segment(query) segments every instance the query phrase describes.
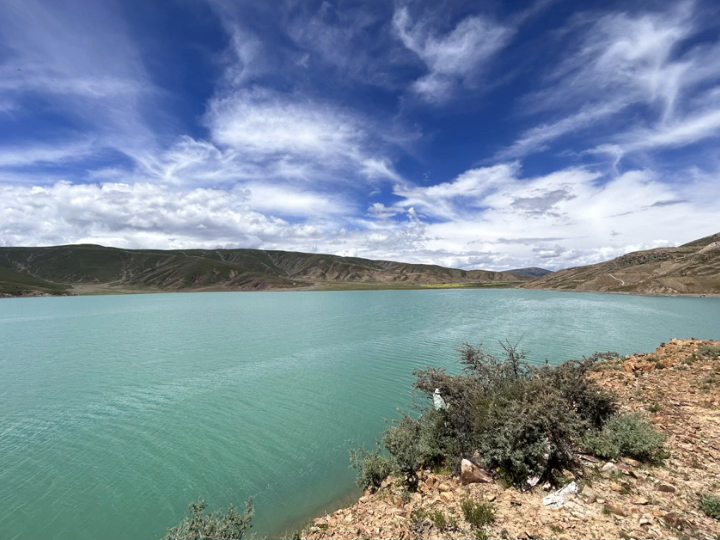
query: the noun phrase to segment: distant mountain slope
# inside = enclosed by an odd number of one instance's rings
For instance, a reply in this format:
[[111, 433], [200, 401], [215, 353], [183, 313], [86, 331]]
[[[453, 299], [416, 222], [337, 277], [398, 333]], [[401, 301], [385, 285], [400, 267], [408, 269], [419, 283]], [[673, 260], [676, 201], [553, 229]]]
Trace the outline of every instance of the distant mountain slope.
[[507, 272], [511, 274], [528, 278], [535, 278], [542, 277], [553, 272], [542, 268], [534, 267], [530, 267], [528, 268], [524, 268], [508, 270]]
[[129, 250], [92, 245], [68, 245], [63, 246], [32, 248], [0, 248], [0, 294], [21, 295], [105, 292], [196, 290], [249, 290], [307, 288], [347, 288], [351, 285], [415, 286], [447, 284], [520, 282], [527, 278], [509, 273], [478, 270], [467, 271], [431, 265], [424, 265], [305, 253], [246, 249], [222, 250]]
[[651, 294], [699, 294], [720, 293], [720, 233], [676, 247], [668, 248], [660, 248], [630, 253], [609, 261], [588, 266], [564, 269], [526, 283], [521, 287], [565, 290], [631, 292]]

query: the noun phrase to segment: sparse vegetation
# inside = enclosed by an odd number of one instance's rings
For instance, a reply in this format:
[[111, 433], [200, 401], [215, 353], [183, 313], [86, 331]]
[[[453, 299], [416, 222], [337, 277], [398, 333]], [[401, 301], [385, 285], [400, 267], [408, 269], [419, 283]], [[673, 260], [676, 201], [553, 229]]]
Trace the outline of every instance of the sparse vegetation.
[[455, 517], [449, 517], [444, 514], [441, 510], [435, 510], [430, 513], [430, 518], [433, 522], [434, 526], [439, 530], [444, 531], [453, 529], [457, 528], [457, 521]]
[[697, 350], [698, 355], [707, 357], [716, 358], [720, 358], [720, 346], [717, 346], [706, 344], [698, 347], [698, 352]]
[[666, 437], [662, 434], [654, 430], [650, 423], [637, 414], [615, 415], [607, 421], [601, 430], [596, 430], [586, 437], [584, 442], [586, 450], [600, 457], [608, 459], [617, 459], [622, 456], [630, 457], [637, 460], [647, 462], [657, 461], [663, 457], [663, 450]]
[[[404, 474], [407, 489], [414, 491], [418, 484], [417, 470], [422, 467], [445, 467], [458, 474], [461, 459], [479, 453], [483, 466], [496, 473], [509, 485], [527, 488], [527, 478], [535, 477], [553, 482], [552, 471], [574, 468], [573, 453], [580, 445], [604, 457], [626, 456], [646, 461], [658, 458], [665, 437], [655, 432], [642, 418], [615, 416], [617, 408], [614, 396], [602, 391], [587, 375], [600, 360], [616, 360], [618, 355], [610, 352], [596, 353], [592, 357], [556, 365], [532, 366], [525, 361], [525, 353], [506, 341], [502, 359], [491, 355], [482, 348], [465, 344], [458, 350], [463, 374], [453, 376], [440, 369], [429, 368], [415, 372], [414, 388], [431, 398], [436, 387], [449, 405], [448, 410], [423, 409], [416, 419], [406, 414], [386, 427], [382, 441], [373, 453], [362, 450], [351, 452], [351, 462], [358, 471], [358, 484], [362, 487], [378, 487], [392, 471]], [[382, 454], [383, 447], [389, 457]]]
[[707, 516], [720, 521], [720, 496], [708, 494], [701, 496], [700, 503], [700, 508]]
[[374, 451], [370, 451], [362, 447], [350, 450], [350, 463], [353, 468], [357, 470], [357, 476], [356, 481], [359, 487], [363, 489], [371, 488], [378, 489], [383, 481], [392, 471], [393, 467], [391, 460], [381, 453], [379, 445]]
[[470, 499], [466, 499], [461, 504], [461, 506], [465, 520], [477, 529], [480, 529], [495, 522], [495, 518], [494, 510], [490, 504], [474, 501]]
[[206, 514], [205, 510], [207, 506], [206, 501], [200, 500], [189, 505], [189, 516], [186, 516], [180, 524], [169, 529], [163, 539], [168, 540], [241, 540], [250, 527], [254, 512], [252, 500], [250, 499], [246, 502], [244, 511], [239, 514], [231, 504], [226, 512], [216, 511]]

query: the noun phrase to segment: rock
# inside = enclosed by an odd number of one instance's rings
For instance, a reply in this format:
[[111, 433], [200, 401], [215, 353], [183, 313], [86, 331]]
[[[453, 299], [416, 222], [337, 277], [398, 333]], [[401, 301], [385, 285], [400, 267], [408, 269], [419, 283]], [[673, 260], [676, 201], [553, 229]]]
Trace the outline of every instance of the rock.
[[615, 471], [616, 469], [616, 465], [612, 462], [607, 462], [606, 464], [602, 466], [601, 471], [601, 472], [605, 473], [609, 473]]
[[542, 487], [543, 491], [551, 491], [549, 490], [553, 487], [552, 486], [549, 482], [546, 482]]
[[658, 491], [666, 493], [675, 493], [677, 489], [673, 486], [669, 484], [664, 483], [660, 483], [657, 487], [657, 491]]
[[606, 503], [604, 506], [605, 511], [612, 513], [612, 514], [624, 517], [628, 516], [624, 509], [617, 505], [615, 505], [611, 503]]
[[582, 493], [581, 495], [582, 497], [586, 502], [590, 504], [594, 503], [597, 499], [597, 494], [589, 488], [585, 488]]
[[483, 470], [467, 459], [463, 459], [461, 462], [461, 476], [460, 478], [462, 485], [467, 485], [473, 483], [488, 483], [492, 482], [492, 478]]
[[445, 501], [445, 502], [449, 502], [453, 500], [454, 498], [453, 494], [449, 492], [442, 492], [440, 495], [441, 499]]
[[563, 469], [561, 473], [565, 478], [571, 481], [576, 479], [576, 477], [571, 471]]
[[620, 492], [622, 490], [622, 486], [616, 483], [611, 483], [610, 485], [610, 489], [616, 492]]
[[642, 497], [636, 497], [631, 500], [632, 504], [639, 505], [645, 505], [649, 504], [650, 501], [646, 498]]
[[489, 494], [485, 496], [485, 499], [490, 502], [491, 502], [495, 501], [496, 497], [496, 495], [494, 494]]
[[681, 530], [687, 527], [688, 524], [681, 514], [674, 512], [669, 512], [663, 516], [665, 523], [669, 526], [673, 528]]
[[452, 486], [446, 483], [441, 483], [437, 488], [439, 492], [449, 492], [453, 490]]
[[640, 462], [637, 461], [633, 459], [625, 457], [621, 461], [627, 465], [631, 466], [632, 467], [636, 467], [636, 468], [640, 466]]
[[652, 516], [647, 514], [643, 514], [639, 521], [639, 525], [642, 526], [647, 526], [652, 524], [653, 522]]

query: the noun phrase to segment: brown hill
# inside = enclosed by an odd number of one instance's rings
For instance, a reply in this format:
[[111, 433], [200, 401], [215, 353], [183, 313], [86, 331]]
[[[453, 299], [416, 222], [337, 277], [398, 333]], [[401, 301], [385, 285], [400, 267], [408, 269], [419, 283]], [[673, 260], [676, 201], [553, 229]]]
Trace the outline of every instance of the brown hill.
[[720, 233], [676, 247], [652, 249], [630, 253], [609, 261], [592, 265], [561, 270], [522, 285], [523, 288], [589, 291], [628, 292], [650, 294], [720, 294]]
[[520, 283], [528, 278], [509, 273], [478, 270], [469, 271], [436, 266], [294, 252], [245, 249], [223, 250], [130, 250], [91, 245], [69, 245], [52, 247], [16, 248], [0, 248], [0, 296], [92, 293], [212, 290], [250, 290], [308, 288], [397, 288], [446, 285], [467, 286], [486, 284]]

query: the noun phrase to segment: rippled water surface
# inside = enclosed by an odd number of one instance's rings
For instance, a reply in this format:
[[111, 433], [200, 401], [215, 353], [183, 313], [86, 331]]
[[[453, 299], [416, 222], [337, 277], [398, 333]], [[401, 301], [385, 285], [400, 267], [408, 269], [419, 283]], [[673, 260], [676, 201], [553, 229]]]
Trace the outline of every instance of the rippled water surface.
[[497, 338], [521, 339], [532, 361], [559, 360], [608, 349], [624, 353], [648, 351], [672, 337], [719, 338], [720, 298], [661, 298], [513, 290], [433, 290], [423, 291], [305, 292], [173, 294], [0, 300], [0, 539], [159, 539], [167, 527], [179, 522], [189, 501], [202, 496], [214, 507], [256, 499], [255, 533], [274, 535], [354, 493], [353, 471], [348, 468], [348, 440], [370, 444], [399, 407], [408, 407], [413, 369], [431, 365], [456, 369], [454, 351], [463, 341], [484, 343], [497, 352]]

